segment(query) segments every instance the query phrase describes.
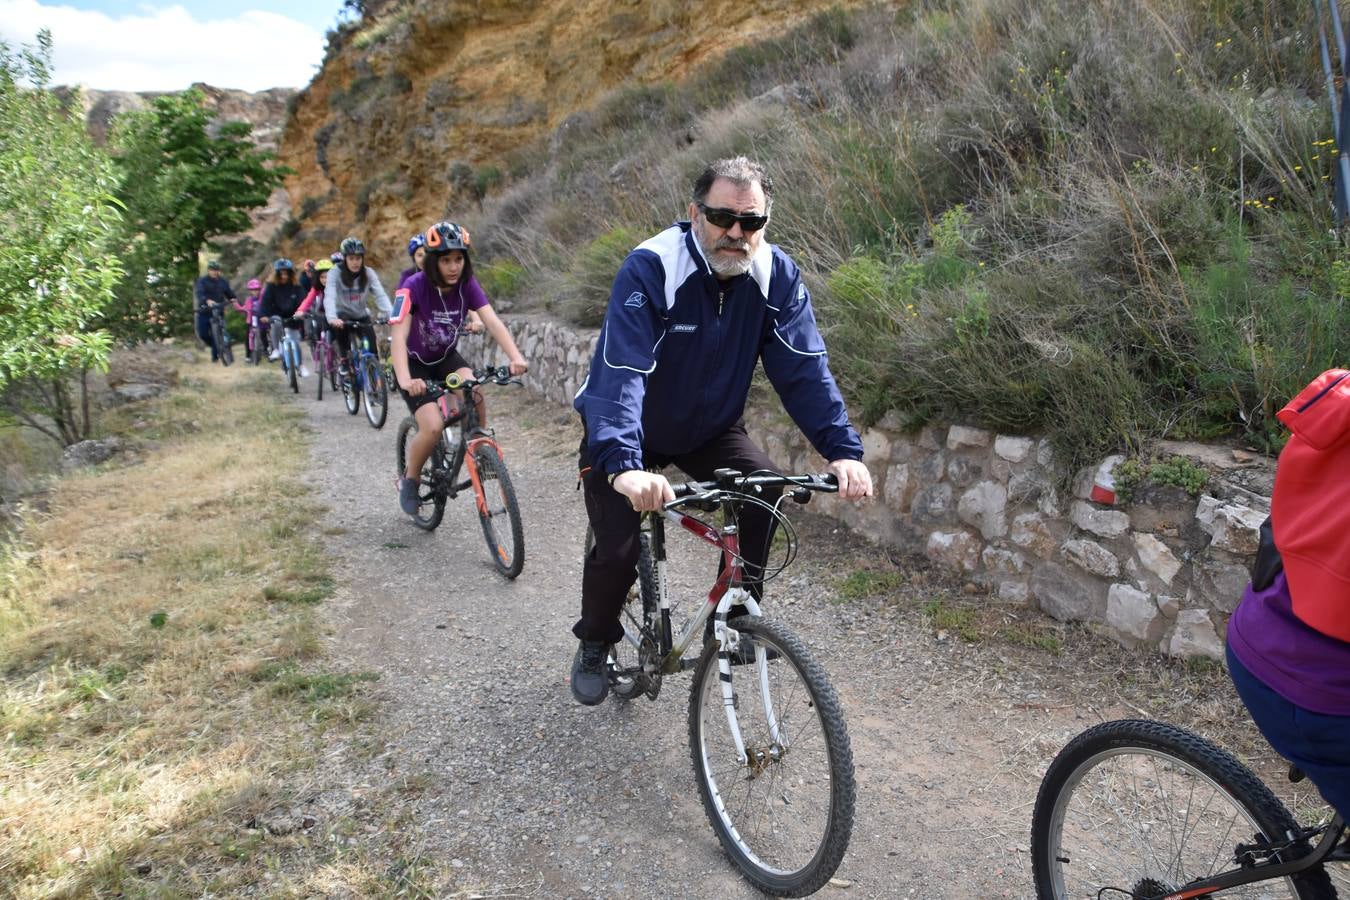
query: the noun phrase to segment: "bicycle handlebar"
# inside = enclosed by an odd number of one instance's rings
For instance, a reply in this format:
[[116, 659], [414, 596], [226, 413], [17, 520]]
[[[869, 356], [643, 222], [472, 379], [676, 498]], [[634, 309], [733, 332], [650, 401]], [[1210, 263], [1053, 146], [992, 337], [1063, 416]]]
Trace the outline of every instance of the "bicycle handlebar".
[[508, 366], [478, 368], [473, 371], [473, 379], [462, 379], [457, 372], [450, 373], [445, 379], [445, 387], [453, 391], [488, 383], [503, 385], [514, 383], [519, 384], [519, 380], [512, 377]]
[[811, 492], [838, 492], [838, 482], [833, 473], [793, 475], [770, 474], [745, 476], [733, 469], [719, 469], [715, 471], [716, 480], [704, 482], [686, 482], [672, 486], [676, 499], [665, 504], [664, 508], [671, 509], [677, 506], [691, 503], [718, 504], [727, 494], [759, 494], [762, 487], [788, 487], [791, 498], [798, 503], [807, 503]]

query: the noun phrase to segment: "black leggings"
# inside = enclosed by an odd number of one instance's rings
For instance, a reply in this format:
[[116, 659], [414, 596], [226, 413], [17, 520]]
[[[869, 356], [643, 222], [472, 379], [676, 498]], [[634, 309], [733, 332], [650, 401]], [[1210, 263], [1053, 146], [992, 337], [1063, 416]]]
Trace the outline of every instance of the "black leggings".
[[[619, 616], [624, 599], [636, 579], [640, 545], [638, 540], [640, 516], [609, 482], [608, 473], [591, 470], [584, 432], [579, 453], [587, 514], [595, 535], [595, 547], [583, 561], [582, 612], [572, 631], [580, 639], [615, 643], [624, 636]], [[739, 423], [691, 452], [667, 458], [644, 450], [643, 457], [648, 465], [675, 465], [695, 481], [712, 481], [714, 470], [725, 467], [747, 474], [763, 470], [778, 472], [777, 467], [748, 435], [743, 423]], [[757, 578], [762, 573], [776, 522], [763, 508], [746, 505], [739, 518], [741, 555], [745, 558], [746, 587], [757, 600], [762, 598], [763, 585]], [[773, 505], [781, 494], [780, 488], [766, 489], [760, 498]]]
[[343, 319], [345, 326], [339, 329], [333, 328], [332, 333], [339, 351], [341, 358], [345, 360], [349, 354], [351, 334], [355, 331], [362, 335], [367, 341], [371, 351], [378, 354], [378, 346], [376, 336], [369, 316], [358, 319]]

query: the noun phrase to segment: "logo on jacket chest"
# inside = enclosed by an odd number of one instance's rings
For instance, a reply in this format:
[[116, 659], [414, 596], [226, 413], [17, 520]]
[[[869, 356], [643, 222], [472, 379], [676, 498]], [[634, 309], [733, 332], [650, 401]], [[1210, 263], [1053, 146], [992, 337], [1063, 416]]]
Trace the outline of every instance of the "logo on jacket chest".
[[681, 334], [695, 333], [698, 327], [696, 324], [674, 324], [669, 329], [670, 333]]

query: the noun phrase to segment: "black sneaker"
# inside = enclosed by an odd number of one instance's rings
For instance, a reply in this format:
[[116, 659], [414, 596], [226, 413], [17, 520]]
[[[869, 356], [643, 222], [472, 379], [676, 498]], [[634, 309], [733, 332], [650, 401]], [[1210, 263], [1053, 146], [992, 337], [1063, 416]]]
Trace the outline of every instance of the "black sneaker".
[[420, 482], [414, 479], [400, 478], [399, 482], [400, 504], [402, 511], [410, 516], [416, 515], [420, 507], [419, 494]]
[[606, 698], [608, 691], [608, 678], [606, 667], [609, 645], [599, 641], [581, 640], [573, 662], [570, 677], [571, 690], [574, 697], [581, 704], [591, 706], [599, 704]]

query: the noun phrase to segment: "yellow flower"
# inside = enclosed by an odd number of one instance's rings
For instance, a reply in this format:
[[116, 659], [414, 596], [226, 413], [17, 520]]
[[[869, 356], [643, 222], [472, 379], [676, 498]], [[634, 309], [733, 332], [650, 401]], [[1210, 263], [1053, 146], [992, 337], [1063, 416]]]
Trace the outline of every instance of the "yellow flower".
[[1301, 171], [1303, 167], [1300, 165], [1295, 165], [1294, 167], [1294, 171]]
[[1217, 146], [1213, 146], [1210, 148], [1210, 152], [1213, 153], [1217, 151]]

